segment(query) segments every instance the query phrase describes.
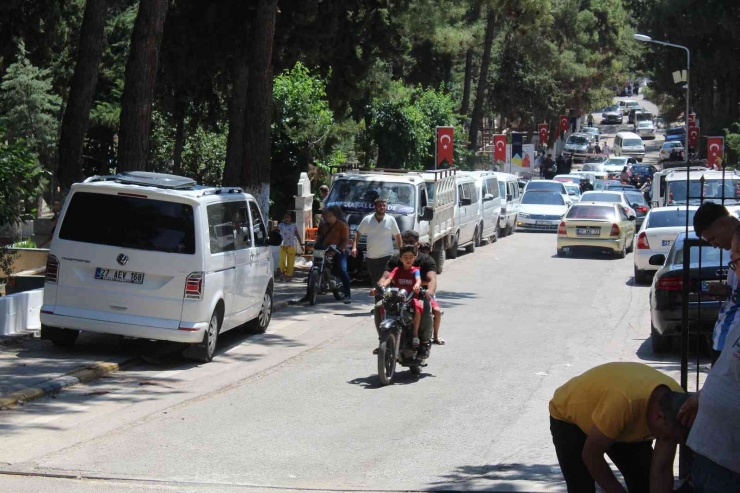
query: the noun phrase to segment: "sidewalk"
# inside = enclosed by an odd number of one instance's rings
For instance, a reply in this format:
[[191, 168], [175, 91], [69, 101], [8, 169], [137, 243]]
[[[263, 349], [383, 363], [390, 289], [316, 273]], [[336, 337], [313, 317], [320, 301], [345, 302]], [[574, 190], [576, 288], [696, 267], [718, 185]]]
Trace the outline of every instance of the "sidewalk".
[[[2, 400], [10, 394], [21, 392], [17, 400], [25, 401], [47, 394], [56, 392], [71, 385], [94, 379], [140, 361], [141, 357], [161, 351], [162, 346], [169, 343], [124, 338], [117, 336], [82, 332], [73, 348], [57, 347], [49, 341], [43, 341], [35, 337], [25, 336], [0, 339], [0, 408], [7, 405], [8, 399]], [[276, 282], [274, 289], [274, 312], [285, 308], [292, 301], [300, 299], [306, 292], [307, 269], [296, 269], [291, 283]]]

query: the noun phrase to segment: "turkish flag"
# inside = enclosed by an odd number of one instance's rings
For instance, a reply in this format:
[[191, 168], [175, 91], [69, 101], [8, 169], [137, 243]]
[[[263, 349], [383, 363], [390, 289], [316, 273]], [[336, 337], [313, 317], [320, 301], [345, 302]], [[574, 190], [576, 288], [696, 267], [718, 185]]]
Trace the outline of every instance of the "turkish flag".
[[689, 147], [694, 147], [698, 144], [700, 132], [700, 128], [695, 126], [690, 126], [689, 128], [688, 139], [688, 143]]
[[695, 126], [696, 122], [696, 114], [694, 113], [690, 113], [689, 116], [689, 125], [691, 126]]
[[447, 166], [452, 167], [454, 159], [454, 127], [436, 127], [437, 135], [437, 152], [436, 165], [439, 166], [445, 162], [446, 162]]
[[547, 146], [548, 142], [549, 135], [549, 131], [548, 124], [539, 124], [539, 141], [541, 146]]
[[494, 162], [506, 162], [506, 136], [502, 134], [494, 135]]
[[562, 133], [563, 131], [563, 135], [568, 131], [569, 127], [569, 121], [567, 116], [565, 115], [559, 115], [560, 129]]
[[723, 158], [724, 137], [708, 137], [707, 140], [707, 163], [708, 167], [714, 167], [717, 160]]

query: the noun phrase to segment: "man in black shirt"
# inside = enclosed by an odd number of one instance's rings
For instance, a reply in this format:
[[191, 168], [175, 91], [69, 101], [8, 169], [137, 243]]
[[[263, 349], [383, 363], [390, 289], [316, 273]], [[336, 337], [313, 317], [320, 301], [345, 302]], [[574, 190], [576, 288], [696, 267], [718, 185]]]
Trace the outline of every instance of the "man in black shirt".
[[[437, 283], [437, 267], [435, 262], [432, 257], [423, 253], [419, 252], [413, 265], [419, 268], [423, 286], [426, 287], [428, 295], [433, 297], [436, 291]], [[404, 245], [408, 245], [419, 246], [419, 235], [416, 231], [408, 230], [402, 233], [402, 240]], [[388, 262], [382, 279], [386, 279], [393, 269], [401, 265], [400, 258], [398, 255], [394, 255]], [[442, 345], [446, 343], [439, 335], [439, 330], [441, 323], [441, 316], [436, 316], [434, 320], [434, 330], [433, 343]]]

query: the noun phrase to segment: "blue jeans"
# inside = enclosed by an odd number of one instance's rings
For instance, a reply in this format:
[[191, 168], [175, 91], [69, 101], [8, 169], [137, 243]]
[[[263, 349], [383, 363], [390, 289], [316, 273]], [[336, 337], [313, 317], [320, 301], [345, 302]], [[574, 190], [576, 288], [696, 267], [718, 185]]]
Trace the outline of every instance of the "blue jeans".
[[694, 453], [691, 471], [691, 477], [694, 487], [695, 493], [740, 493], [740, 473], [735, 472], [724, 467], [699, 454]]
[[351, 292], [350, 285], [351, 281], [348, 273], [347, 266], [347, 257], [345, 253], [336, 253], [335, 256], [335, 265], [339, 271], [339, 276], [342, 280], [344, 285], [344, 293], [347, 298], [351, 297]]

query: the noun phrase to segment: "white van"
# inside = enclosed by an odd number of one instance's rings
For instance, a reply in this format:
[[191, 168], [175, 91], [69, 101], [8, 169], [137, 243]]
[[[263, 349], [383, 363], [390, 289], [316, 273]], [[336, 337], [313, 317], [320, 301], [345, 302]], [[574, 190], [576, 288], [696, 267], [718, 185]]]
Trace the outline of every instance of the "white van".
[[499, 232], [498, 237], [502, 237], [512, 234], [516, 228], [517, 215], [519, 211], [521, 199], [517, 176], [507, 173], [495, 172], [494, 175], [498, 178], [501, 201], [501, 214], [499, 224]]
[[86, 331], [191, 344], [185, 355], [206, 362], [213, 358], [219, 333], [247, 323], [256, 331], [264, 333], [270, 321], [273, 301], [273, 264], [266, 225], [256, 199], [238, 188], [201, 187], [189, 178], [154, 173], [130, 172], [108, 177], [94, 177], [73, 186], [61, 213], [48, 256], [41, 320], [41, 337], [60, 345], [73, 345], [80, 331]]
[[502, 200], [500, 192], [498, 179], [492, 171], [473, 171], [467, 173], [476, 179], [476, 186], [480, 200], [480, 215], [481, 213], [480, 237], [491, 243], [497, 241], [499, 228], [498, 228], [501, 212], [501, 204]]
[[613, 150], [614, 156], [627, 156], [634, 157], [641, 162], [645, 156], [645, 147], [642, 138], [637, 134], [630, 132], [618, 132], [614, 140]]
[[480, 204], [481, 200], [480, 193], [480, 189], [476, 187], [476, 179], [468, 174], [458, 173], [456, 177], [456, 194], [455, 219], [456, 231], [453, 242], [447, 252], [447, 256], [453, 259], [457, 257], [458, 249], [463, 247], [470, 253], [475, 251], [476, 246], [480, 244], [481, 232], [480, 225], [481, 221]]

